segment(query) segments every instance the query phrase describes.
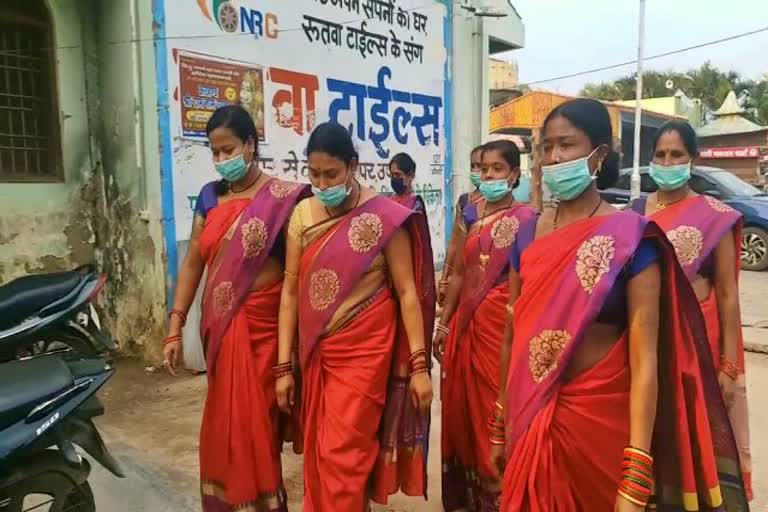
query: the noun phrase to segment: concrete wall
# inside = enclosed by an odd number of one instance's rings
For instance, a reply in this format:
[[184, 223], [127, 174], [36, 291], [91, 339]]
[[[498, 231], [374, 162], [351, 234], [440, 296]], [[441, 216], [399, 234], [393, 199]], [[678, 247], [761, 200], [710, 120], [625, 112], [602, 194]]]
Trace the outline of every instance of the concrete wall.
[[453, 184], [454, 198], [470, 189], [469, 174], [469, 153], [474, 147], [487, 140], [489, 133], [489, 114], [490, 94], [489, 71], [491, 39], [504, 42], [510, 48], [524, 46], [524, 26], [518, 15], [506, 0], [468, 0], [465, 4], [472, 5], [478, 8], [491, 7], [506, 14], [504, 18], [489, 18], [479, 17], [458, 6], [453, 7], [453, 58], [452, 62], [453, 112], [452, 126], [453, 140]]
[[[53, 20], [64, 173], [64, 183], [44, 184], [0, 184], [0, 284], [27, 273], [69, 269], [80, 264], [94, 262], [110, 278], [101, 299], [107, 323], [116, 339], [128, 350], [135, 351], [146, 342], [160, 337], [165, 297], [162, 264], [162, 238], [159, 225], [159, 166], [157, 162], [157, 145], [153, 54], [152, 47], [151, 0], [123, 0], [119, 2], [48, 0]], [[146, 39], [148, 43], [130, 43], [138, 39]]]

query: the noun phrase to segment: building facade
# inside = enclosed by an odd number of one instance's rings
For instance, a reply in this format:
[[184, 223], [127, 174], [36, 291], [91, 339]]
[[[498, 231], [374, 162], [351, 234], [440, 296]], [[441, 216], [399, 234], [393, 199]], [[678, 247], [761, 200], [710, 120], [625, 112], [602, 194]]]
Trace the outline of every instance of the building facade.
[[489, 55], [523, 45], [523, 24], [508, 1], [470, 11], [447, 0], [299, 0], [293, 1], [175, 0], [5, 0], [0, 7], [0, 263], [0, 284], [27, 273], [63, 270], [93, 262], [110, 277], [101, 301], [113, 336], [128, 350], [156, 357], [163, 334], [166, 315], [191, 228], [192, 209], [199, 188], [215, 176], [204, 134], [205, 120], [218, 105], [238, 102], [250, 110], [260, 130], [260, 163], [268, 173], [292, 180], [307, 181], [305, 144], [315, 124], [330, 119], [348, 126], [361, 155], [360, 178], [381, 191], [388, 191], [388, 161], [396, 152], [407, 151], [417, 162], [417, 191], [426, 198], [436, 257], [442, 259], [455, 196], [462, 176], [468, 181], [468, 152], [487, 132]]

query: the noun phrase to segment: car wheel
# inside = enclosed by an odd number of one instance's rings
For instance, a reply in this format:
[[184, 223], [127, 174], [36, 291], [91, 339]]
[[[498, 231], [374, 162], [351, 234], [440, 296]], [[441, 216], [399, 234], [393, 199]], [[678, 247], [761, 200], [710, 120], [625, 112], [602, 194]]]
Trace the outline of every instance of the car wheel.
[[757, 271], [765, 270], [768, 266], [768, 231], [755, 227], [748, 227], [743, 230], [741, 245], [741, 257], [742, 269], [746, 270]]

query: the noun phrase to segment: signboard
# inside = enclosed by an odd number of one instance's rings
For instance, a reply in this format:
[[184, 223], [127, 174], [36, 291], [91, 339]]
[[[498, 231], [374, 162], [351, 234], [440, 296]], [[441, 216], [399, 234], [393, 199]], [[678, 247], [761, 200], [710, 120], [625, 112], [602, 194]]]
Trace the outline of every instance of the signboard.
[[760, 147], [724, 147], [722, 148], [705, 148], [700, 150], [700, 158], [705, 159], [733, 159], [756, 158], [760, 156]]
[[189, 239], [196, 196], [206, 182], [217, 179], [204, 137], [204, 124], [217, 104], [242, 103], [251, 113], [260, 129], [259, 164], [269, 174], [289, 180], [308, 181], [307, 159], [304, 152], [309, 134], [318, 123], [333, 120], [348, 128], [361, 157], [357, 177], [380, 192], [390, 192], [388, 162], [398, 152], [408, 152], [417, 163], [416, 189], [425, 199], [436, 259], [444, 256], [444, 217], [445, 105], [445, 64], [444, 27], [446, 12], [444, 2], [434, 0], [164, 0], [167, 51], [167, 86], [171, 96], [170, 125], [173, 165], [174, 211], [177, 241]]
[[179, 69], [179, 82], [178, 93], [175, 98], [180, 102], [182, 135], [187, 138], [206, 139], [205, 126], [213, 112], [222, 105], [239, 104], [249, 112], [256, 125], [260, 142], [265, 142], [264, 89], [264, 74], [261, 67], [194, 54], [180, 53], [178, 57]]

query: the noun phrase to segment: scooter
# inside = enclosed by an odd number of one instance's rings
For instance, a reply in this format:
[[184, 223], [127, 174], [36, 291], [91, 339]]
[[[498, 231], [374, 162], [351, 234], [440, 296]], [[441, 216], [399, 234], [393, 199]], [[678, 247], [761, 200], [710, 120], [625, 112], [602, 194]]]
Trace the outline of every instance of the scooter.
[[47, 510], [53, 512], [95, 512], [94, 496], [89, 483], [90, 463], [77, 451], [77, 445], [117, 477], [125, 477], [120, 466], [105, 446], [91, 418], [101, 415], [104, 411], [95, 394], [114, 373], [111, 364], [100, 358], [66, 361], [61, 358], [62, 351], [22, 358], [0, 364], [0, 477], [0, 512], [15, 512]]
[[106, 280], [105, 276], [96, 272], [93, 266], [87, 265], [71, 271], [24, 276], [0, 287], [0, 363], [23, 357], [42, 354], [53, 351], [63, 351], [62, 358], [69, 360], [100, 357], [117, 348], [109, 333], [101, 328], [101, 322], [93, 301], [103, 287]]

